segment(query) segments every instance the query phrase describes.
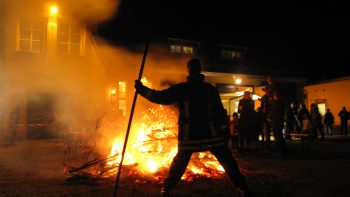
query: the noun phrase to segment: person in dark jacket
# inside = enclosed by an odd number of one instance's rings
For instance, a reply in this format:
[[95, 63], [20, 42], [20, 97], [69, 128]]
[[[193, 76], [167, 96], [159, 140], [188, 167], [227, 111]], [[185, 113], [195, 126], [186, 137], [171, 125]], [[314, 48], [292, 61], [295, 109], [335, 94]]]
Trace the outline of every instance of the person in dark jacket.
[[291, 102], [290, 105], [293, 116], [293, 133], [300, 133], [301, 129], [300, 128], [300, 123], [298, 117], [298, 109], [294, 102]]
[[332, 136], [332, 132], [333, 128], [332, 129], [334, 122], [334, 117], [332, 113], [329, 108], [327, 108], [327, 112], [325, 114], [324, 118], [325, 134], [330, 135], [328, 136]]
[[255, 117], [254, 102], [251, 97], [251, 93], [249, 91], [245, 91], [242, 99], [240, 101], [239, 99], [238, 113], [240, 113], [239, 123], [240, 127], [240, 149], [245, 149], [245, 148], [249, 150], [250, 147], [250, 143], [253, 137], [255, 125]]
[[321, 140], [324, 140], [324, 127], [322, 121], [322, 116], [319, 111], [318, 106], [315, 104], [311, 104], [310, 115], [311, 119], [312, 133], [312, 137], [317, 140], [318, 134], [319, 131], [321, 135]]
[[294, 126], [293, 122], [294, 118], [293, 111], [291, 106], [291, 102], [290, 104], [286, 104], [285, 112], [284, 116], [285, 114], [285, 139], [286, 139], [290, 140], [291, 138], [290, 134], [294, 132]]
[[300, 103], [300, 107], [298, 113], [298, 117], [300, 124], [301, 133], [310, 133], [311, 131], [311, 119], [309, 111], [307, 109], [305, 104], [304, 103]]
[[270, 143], [270, 140], [271, 126], [268, 120], [267, 119], [267, 114], [270, 109], [270, 104], [272, 97], [270, 97], [269, 89], [264, 88], [263, 91], [264, 89], [265, 94], [259, 100], [261, 103], [261, 110], [263, 122], [263, 135], [262, 140], [265, 145], [266, 148], [270, 150], [271, 148], [269, 147]]
[[284, 105], [280, 97], [280, 95], [278, 91], [274, 91], [276, 92], [273, 92], [273, 99], [271, 103], [271, 107], [270, 110], [267, 115], [267, 118], [271, 125], [272, 131], [274, 135], [276, 142], [278, 143], [279, 149], [282, 155], [286, 155], [286, 143], [282, 132], [284, 124]]
[[244, 176], [240, 171], [238, 166], [227, 144], [227, 139], [229, 136], [229, 129], [226, 120], [226, 115], [217, 89], [210, 84], [204, 82], [204, 75], [201, 74], [201, 65], [199, 59], [190, 59], [187, 64], [188, 75], [187, 82], [174, 85], [167, 89], [161, 90], [153, 90], [143, 85], [139, 80], [135, 81], [136, 92], [150, 101], [155, 103], [168, 105], [176, 103], [179, 111], [179, 117], [178, 122], [179, 126], [178, 141], [178, 152], [173, 160], [161, 191], [161, 196], [170, 196], [170, 191], [175, 189], [187, 167], [193, 152], [209, 151], [214, 154], [225, 170], [226, 173], [235, 186], [238, 191], [246, 196], [250, 195]]
[[339, 111], [338, 115], [340, 118], [341, 125], [340, 132], [342, 134], [348, 135], [347, 134], [348, 130], [347, 126], [349, 117], [349, 112], [347, 111], [345, 105], [340, 112]]

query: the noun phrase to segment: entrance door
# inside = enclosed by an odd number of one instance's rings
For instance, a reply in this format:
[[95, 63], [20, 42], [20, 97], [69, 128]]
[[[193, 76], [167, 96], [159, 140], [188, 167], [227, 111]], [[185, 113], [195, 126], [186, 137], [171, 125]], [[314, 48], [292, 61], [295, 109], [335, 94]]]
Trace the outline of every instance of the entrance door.
[[232, 116], [233, 113], [238, 111], [238, 104], [239, 100], [243, 98], [243, 92], [247, 90], [251, 92], [253, 91], [253, 88], [248, 86], [240, 86], [229, 84], [216, 84], [217, 89], [218, 88], [224, 107], [227, 111], [229, 116]]
[[54, 113], [55, 97], [51, 94], [31, 94], [33, 95], [29, 95], [28, 102], [28, 129], [27, 138], [30, 139], [48, 139], [53, 137], [53, 131], [51, 131], [49, 126], [54, 120]]

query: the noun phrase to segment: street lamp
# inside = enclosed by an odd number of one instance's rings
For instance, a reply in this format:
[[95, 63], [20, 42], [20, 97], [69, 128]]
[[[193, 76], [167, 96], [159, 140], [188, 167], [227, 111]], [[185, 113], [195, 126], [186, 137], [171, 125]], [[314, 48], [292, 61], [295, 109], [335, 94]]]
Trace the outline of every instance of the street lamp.
[[57, 17], [59, 10], [58, 6], [55, 4], [49, 4], [48, 7], [49, 16], [53, 17]]
[[57, 16], [59, 10], [57, 5], [52, 5], [49, 7], [49, 11], [50, 15], [54, 17]]
[[241, 78], [236, 78], [235, 83], [237, 84], [241, 84], [242, 82]]

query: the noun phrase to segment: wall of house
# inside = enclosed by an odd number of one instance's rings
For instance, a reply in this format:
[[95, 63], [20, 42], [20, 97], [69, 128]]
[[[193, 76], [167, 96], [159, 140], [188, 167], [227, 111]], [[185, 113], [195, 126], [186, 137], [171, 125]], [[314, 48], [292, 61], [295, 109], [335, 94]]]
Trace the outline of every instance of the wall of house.
[[[105, 107], [106, 74], [104, 66], [97, 56], [93, 38], [83, 23], [82, 26], [81, 34], [84, 46], [84, 52], [80, 56], [60, 55], [57, 51], [57, 23], [61, 16], [53, 19], [48, 16], [46, 1], [35, 1], [39, 4], [32, 4], [28, 1], [18, 2], [6, 3], [7, 9], [12, 11], [6, 14], [1, 22], [3, 31], [0, 36], [1, 42], [6, 44], [0, 49], [1, 55], [0, 62], [2, 79], [1, 88], [3, 94], [1, 96], [1, 106], [3, 115], [0, 120], [5, 126], [9, 119], [8, 114], [17, 107], [19, 107], [20, 116], [17, 133], [19, 138], [25, 138], [28, 134], [28, 126], [33, 120], [30, 113], [36, 113], [34, 109], [46, 110], [42, 106], [49, 106], [45, 115], [67, 114], [63, 117], [68, 119], [74, 116], [83, 118], [97, 116], [103, 113], [101, 108]], [[41, 52], [24, 51], [18, 50], [18, 26], [20, 18], [33, 19], [41, 19], [46, 22], [45, 25], [43, 41], [43, 48]], [[64, 16], [64, 20], [70, 23], [77, 23], [77, 21]]]
[[350, 86], [350, 78], [341, 79], [327, 82], [304, 86], [306, 97], [306, 103], [309, 109], [312, 103], [325, 103], [325, 107], [330, 109], [333, 114], [335, 118], [335, 124], [339, 126], [340, 122], [338, 114], [344, 105], [349, 111], [350, 105], [350, 92], [347, 90]]

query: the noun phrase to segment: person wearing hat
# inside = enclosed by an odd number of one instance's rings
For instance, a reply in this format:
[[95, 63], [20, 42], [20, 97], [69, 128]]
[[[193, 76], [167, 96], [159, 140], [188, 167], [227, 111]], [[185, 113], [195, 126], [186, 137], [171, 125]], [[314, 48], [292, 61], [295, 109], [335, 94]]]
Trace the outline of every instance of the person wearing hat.
[[204, 82], [205, 77], [201, 72], [201, 62], [197, 59], [190, 59], [187, 64], [187, 69], [188, 73], [187, 82], [180, 83], [163, 90], [157, 90], [151, 89], [143, 85], [141, 81], [135, 80], [135, 88], [137, 93], [154, 103], [169, 105], [172, 104], [177, 104], [179, 113], [178, 122], [179, 127], [178, 136], [178, 151], [171, 164], [168, 174], [165, 179], [163, 187], [161, 191], [161, 196], [170, 196], [170, 191], [176, 188], [190, 160], [192, 153], [196, 152], [209, 151], [214, 154], [225, 170], [226, 173], [235, 186], [238, 192], [246, 196], [250, 195], [244, 176], [240, 171], [238, 166], [228, 146], [229, 130], [226, 118], [226, 114], [217, 89], [209, 83]]

